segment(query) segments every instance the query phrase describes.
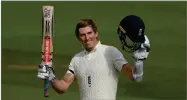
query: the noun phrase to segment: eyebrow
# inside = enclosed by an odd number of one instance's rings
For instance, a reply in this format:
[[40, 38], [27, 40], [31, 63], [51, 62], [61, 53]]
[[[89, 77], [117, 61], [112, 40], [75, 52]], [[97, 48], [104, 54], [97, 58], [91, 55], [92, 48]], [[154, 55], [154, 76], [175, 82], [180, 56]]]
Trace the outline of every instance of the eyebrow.
[[93, 32], [89, 31], [88, 34]]

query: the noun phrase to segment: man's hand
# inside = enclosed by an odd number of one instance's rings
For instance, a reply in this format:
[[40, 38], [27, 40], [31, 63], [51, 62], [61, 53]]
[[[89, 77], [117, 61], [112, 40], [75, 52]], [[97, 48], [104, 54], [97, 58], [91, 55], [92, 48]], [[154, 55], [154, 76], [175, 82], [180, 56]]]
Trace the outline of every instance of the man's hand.
[[37, 77], [40, 79], [44, 79], [42, 80], [49, 79], [47, 80], [51, 81], [55, 79], [56, 79], [53, 68], [48, 66], [49, 65], [45, 65], [41, 64], [38, 66], [38, 73]]
[[150, 48], [150, 46], [149, 42], [144, 42], [146, 43], [142, 43], [140, 49], [139, 49], [134, 52], [133, 53], [134, 65], [135, 69], [133, 73], [133, 77], [136, 82], [138, 82], [142, 81], [143, 75], [143, 60], [144, 60], [148, 57]]
[[142, 43], [141, 46], [141, 48], [133, 52], [133, 58], [136, 60], [145, 60], [147, 58], [149, 54], [150, 44], [146, 43]]

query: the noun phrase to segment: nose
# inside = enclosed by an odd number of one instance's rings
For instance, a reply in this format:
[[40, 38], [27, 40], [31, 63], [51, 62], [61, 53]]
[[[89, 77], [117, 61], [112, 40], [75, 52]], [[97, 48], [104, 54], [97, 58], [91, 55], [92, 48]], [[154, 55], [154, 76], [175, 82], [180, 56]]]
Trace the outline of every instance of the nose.
[[85, 39], [88, 40], [89, 38], [88, 34], [85, 34]]

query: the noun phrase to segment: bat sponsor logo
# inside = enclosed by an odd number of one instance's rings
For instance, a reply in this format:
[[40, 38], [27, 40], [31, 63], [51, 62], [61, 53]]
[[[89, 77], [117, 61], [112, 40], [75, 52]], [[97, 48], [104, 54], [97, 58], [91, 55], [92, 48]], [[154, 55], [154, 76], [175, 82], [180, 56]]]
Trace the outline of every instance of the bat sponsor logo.
[[47, 8], [44, 8], [44, 17], [49, 18], [50, 18], [51, 14], [51, 12], [50, 14], [51, 10]]

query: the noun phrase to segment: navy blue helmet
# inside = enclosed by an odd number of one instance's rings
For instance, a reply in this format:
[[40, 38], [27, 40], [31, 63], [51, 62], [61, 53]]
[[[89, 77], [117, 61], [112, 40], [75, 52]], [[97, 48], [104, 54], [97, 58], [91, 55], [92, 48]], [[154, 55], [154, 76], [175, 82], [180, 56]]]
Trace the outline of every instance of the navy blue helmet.
[[128, 52], [132, 52], [138, 50], [140, 47], [143, 42], [144, 44], [145, 39], [144, 34], [145, 29], [145, 25], [142, 19], [139, 17], [135, 15], [131, 15], [124, 17], [120, 22], [120, 23], [117, 30], [118, 35], [122, 45], [122, 49]]

